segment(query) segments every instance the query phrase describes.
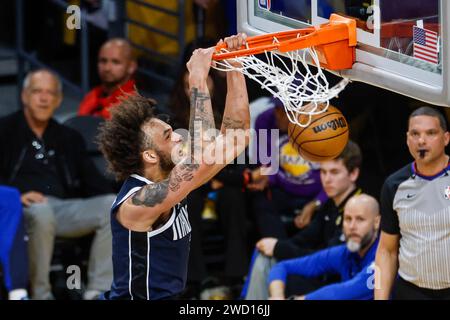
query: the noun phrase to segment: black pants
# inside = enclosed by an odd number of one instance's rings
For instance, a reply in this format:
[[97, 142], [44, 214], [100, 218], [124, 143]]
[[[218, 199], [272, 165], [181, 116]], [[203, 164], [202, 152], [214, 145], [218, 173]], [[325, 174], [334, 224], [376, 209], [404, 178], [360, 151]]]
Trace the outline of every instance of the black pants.
[[400, 277], [398, 277], [395, 282], [392, 296], [393, 300], [450, 300], [450, 288], [439, 290], [435, 290], [423, 288], [417, 286], [405, 280]]

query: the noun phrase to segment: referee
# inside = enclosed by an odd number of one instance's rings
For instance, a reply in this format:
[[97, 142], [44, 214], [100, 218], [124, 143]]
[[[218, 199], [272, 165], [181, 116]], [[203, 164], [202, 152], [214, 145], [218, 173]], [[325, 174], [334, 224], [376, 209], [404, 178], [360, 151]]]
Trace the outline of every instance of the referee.
[[410, 115], [407, 136], [407, 143], [409, 150], [415, 161], [396, 172], [386, 180], [381, 193], [381, 238], [376, 256], [377, 272], [375, 278], [375, 299], [450, 299], [450, 193], [449, 156], [444, 152], [450, 138], [445, 120], [441, 113], [429, 107], [423, 107], [416, 110]]

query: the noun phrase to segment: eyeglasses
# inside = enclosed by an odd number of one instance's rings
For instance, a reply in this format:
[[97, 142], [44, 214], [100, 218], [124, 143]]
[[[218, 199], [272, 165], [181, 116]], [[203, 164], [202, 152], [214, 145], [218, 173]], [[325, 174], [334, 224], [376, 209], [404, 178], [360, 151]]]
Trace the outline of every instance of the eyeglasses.
[[32, 140], [32, 145], [36, 152], [35, 153], [34, 158], [41, 161], [45, 164], [48, 164], [48, 160], [55, 155], [55, 151], [52, 149], [47, 151], [44, 142], [39, 140]]

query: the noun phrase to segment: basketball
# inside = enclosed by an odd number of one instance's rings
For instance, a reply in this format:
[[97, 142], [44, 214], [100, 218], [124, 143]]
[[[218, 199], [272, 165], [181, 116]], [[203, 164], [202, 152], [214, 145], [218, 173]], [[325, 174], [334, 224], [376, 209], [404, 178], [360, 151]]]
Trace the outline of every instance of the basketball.
[[[290, 123], [288, 129], [288, 133], [290, 141], [304, 159], [309, 161], [318, 162], [331, 160], [337, 157], [344, 150], [349, 138], [349, 130], [347, 121], [341, 112], [335, 107], [330, 105], [326, 112], [312, 116], [311, 123], [306, 127], [302, 127], [296, 124]], [[305, 122], [304, 115], [300, 115], [298, 119], [300, 123]]]

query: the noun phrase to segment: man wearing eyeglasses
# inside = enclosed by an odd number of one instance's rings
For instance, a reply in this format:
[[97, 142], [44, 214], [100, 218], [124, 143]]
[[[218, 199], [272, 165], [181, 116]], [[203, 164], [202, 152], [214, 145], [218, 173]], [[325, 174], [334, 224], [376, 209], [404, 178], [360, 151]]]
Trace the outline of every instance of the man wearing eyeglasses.
[[114, 199], [110, 185], [95, 168], [88, 158], [82, 137], [75, 131], [58, 123], [52, 119], [54, 112], [60, 105], [63, 99], [61, 83], [57, 76], [48, 70], [41, 69], [29, 73], [25, 79], [21, 95], [24, 109], [0, 119], [0, 144], [2, 148], [0, 155], [0, 183], [15, 187], [20, 190], [29, 240], [30, 273], [32, 297], [36, 299], [52, 299], [49, 274], [55, 236], [72, 238], [76, 238], [95, 232], [91, 248], [88, 270], [88, 283], [84, 298], [92, 298], [109, 288], [112, 280], [111, 243], [111, 234], [109, 224], [109, 209]]

